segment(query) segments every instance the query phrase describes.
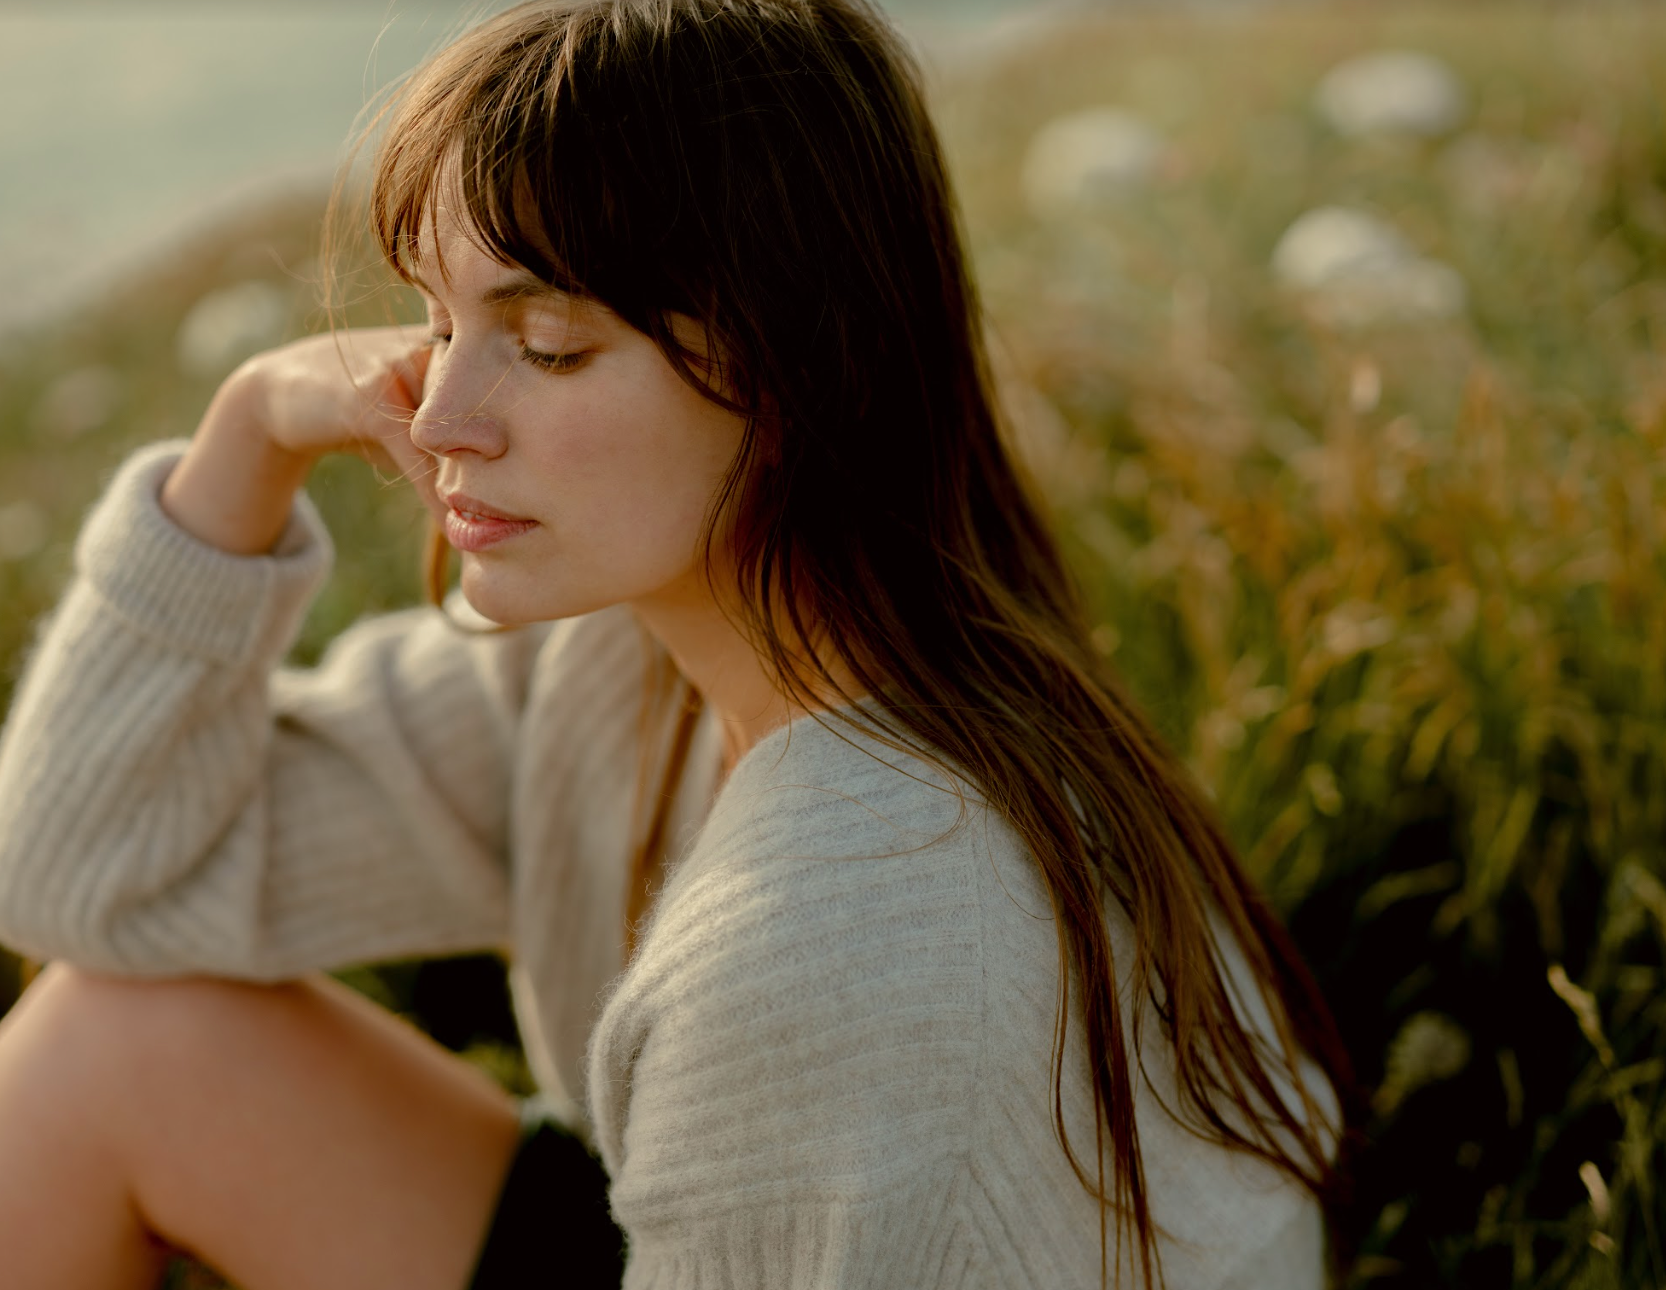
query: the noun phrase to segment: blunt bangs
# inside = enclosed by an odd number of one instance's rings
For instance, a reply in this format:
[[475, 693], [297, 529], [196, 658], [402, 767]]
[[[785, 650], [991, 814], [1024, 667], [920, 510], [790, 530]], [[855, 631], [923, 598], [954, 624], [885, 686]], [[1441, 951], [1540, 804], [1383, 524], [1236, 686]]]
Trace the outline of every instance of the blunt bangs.
[[[712, 52], [704, 42], [677, 39], [689, 15], [655, 3], [538, 2], [517, 6], [471, 30], [411, 75], [395, 104], [372, 170], [368, 215], [373, 241], [388, 264], [407, 284], [423, 276], [421, 231], [440, 203], [454, 211], [479, 250], [505, 266], [518, 266], [569, 295], [598, 302], [656, 342], [679, 375], [716, 403], [747, 413], [758, 403], [739, 376], [752, 365], [734, 361], [738, 339], [719, 317], [711, 251], [687, 193], [690, 172], [678, 123], [691, 88], [721, 80], [704, 62]], [[685, 315], [700, 324], [706, 343], [691, 350], [676, 335], [671, 316]]]
[[[387, 263], [407, 284], [424, 275], [420, 241], [423, 225], [441, 203], [458, 213], [467, 233], [482, 252], [504, 265], [518, 265], [571, 295], [595, 295], [585, 284], [583, 248], [601, 239], [575, 221], [577, 211], [597, 209], [593, 195], [576, 190], [585, 168], [550, 163], [583, 147], [570, 127], [572, 54], [586, 13], [540, 5], [512, 10], [472, 30], [412, 75], [396, 106], [373, 168], [369, 214], [373, 239]], [[537, 181], [557, 169], [562, 170], [562, 184]]]
[[[791, 424], [799, 434], [847, 435], [860, 423], [878, 445], [897, 442], [890, 422], [917, 425], [933, 406], [975, 415], [951, 371], [966, 338], [955, 227], [937, 146], [906, 70], [912, 65], [863, 0], [532, 0], [474, 27], [412, 75], [390, 109], [372, 172], [368, 224], [380, 254], [404, 280], [422, 276], [420, 234], [440, 201], [457, 214], [483, 253], [575, 296], [596, 301], [654, 340], [682, 377], [734, 411]], [[676, 339], [674, 314], [698, 323], [705, 344], [693, 353]], [[913, 480], [899, 489], [899, 510], [919, 491]], [[931, 320], [950, 309], [949, 330]]]

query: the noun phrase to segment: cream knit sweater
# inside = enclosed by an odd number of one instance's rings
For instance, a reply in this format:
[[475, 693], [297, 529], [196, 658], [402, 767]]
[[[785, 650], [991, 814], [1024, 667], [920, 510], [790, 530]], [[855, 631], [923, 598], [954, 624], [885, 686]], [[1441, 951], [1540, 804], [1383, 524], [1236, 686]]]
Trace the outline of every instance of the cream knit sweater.
[[[327, 533], [304, 497], [271, 556], [234, 557], [194, 541], [161, 513], [156, 493], [182, 447], [174, 442], [137, 453], [90, 516], [77, 546], [77, 578], [41, 638], [0, 740], [0, 940], [25, 953], [148, 977], [197, 971], [261, 980], [393, 957], [492, 949], [507, 953], [526, 1046], [541, 1086], [570, 1105], [600, 1149], [631, 1250], [626, 1283], [635, 1290], [922, 1290], [929, 1287], [1069, 1288], [1099, 1285], [1099, 1217], [1055, 1139], [1050, 1079], [1058, 958], [1047, 896], [1014, 833], [969, 793], [964, 826], [946, 780], [919, 761], [804, 719], [763, 739], [720, 786], [715, 726], [703, 718], [674, 810], [667, 883], [634, 960], [625, 966], [620, 936], [647, 641], [624, 608], [499, 635], [467, 636], [427, 609], [366, 621], [345, 634], [314, 671], [277, 667], [331, 558]], [[1136, 1112], [1169, 1285], [1176, 1290], [1309, 1290], [1322, 1284], [1322, 1230], [1315, 1204], [1262, 1165], [1199, 1142], [1157, 1106], [1173, 1089], [1160, 1035], [1152, 1033]], [[1073, 1144], [1090, 1160], [1094, 1138], [1085, 1058], [1073, 1041], [1062, 1095]], [[1246, 991], [1245, 1015], [1267, 1025], [1258, 994]], [[1130, 961], [1127, 924], [1116, 919], [1120, 963]]]

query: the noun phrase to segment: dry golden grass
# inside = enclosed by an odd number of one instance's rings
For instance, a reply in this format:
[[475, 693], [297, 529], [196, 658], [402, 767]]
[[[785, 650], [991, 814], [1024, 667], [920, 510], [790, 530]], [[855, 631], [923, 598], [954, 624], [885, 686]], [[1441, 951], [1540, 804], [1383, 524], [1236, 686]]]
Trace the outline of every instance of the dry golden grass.
[[[1361, 1177], [1361, 1285], [1666, 1285], [1657, 1184], [1666, 1160], [1666, 191], [1666, 22], [1641, 10], [1556, 11], [1525, 6], [1273, 14], [1215, 24], [1127, 18], [1042, 38], [940, 91], [1017, 424], [1095, 597], [1100, 639], [1214, 794], [1251, 867], [1286, 911], [1330, 994], [1375, 1098], [1377, 1146]], [[1277, 285], [1267, 267], [1278, 236], [1305, 210], [1333, 203], [1371, 210], [1464, 277], [1469, 303], [1456, 317], [1348, 328]], [[1332, 134], [1309, 107], [1313, 86], [1340, 58], [1379, 48], [1414, 48], [1446, 59], [1471, 89], [1472, 115], [1457, 133], [1432, 141], [1350, 141]], [[1076, 216], [1032, 216], [1019, 183], [1024, 145], [1049, 116], [1102, 103], [1135, 111], [1166, 135], [1166, 152], [1148, 183]]]

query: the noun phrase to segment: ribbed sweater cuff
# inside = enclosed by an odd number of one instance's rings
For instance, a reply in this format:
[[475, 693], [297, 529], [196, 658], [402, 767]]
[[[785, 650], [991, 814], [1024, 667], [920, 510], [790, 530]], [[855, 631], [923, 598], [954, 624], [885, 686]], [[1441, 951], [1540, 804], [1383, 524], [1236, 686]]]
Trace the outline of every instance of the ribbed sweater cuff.
[[271, 553], [253, 556], [231, 554], [203, 542], [179, 527], [162, 509], [158, 494], [187, 445], [184, 440], [169, 440], [142, 448], [123, 464], [85, 522], [74, 552], [79, 576], [136, 629], [174, 649], [227, 666], [262, 655], [277, 659], [290, 645], [313, 595], [328, 573], [334, 554], [327, 530], [309, 498], [298, 492], [288, 525]]

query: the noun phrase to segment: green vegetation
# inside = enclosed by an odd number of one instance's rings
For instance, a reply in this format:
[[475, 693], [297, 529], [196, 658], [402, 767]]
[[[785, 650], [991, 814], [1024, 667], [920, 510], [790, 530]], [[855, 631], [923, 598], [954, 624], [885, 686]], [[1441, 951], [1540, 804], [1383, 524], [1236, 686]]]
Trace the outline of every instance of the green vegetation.
[[[1640, 10], [1524, 6], [1258, 15], [1201, 22], [1142, 17], [1031, 37], [935, 80], [1019, 439], [1054, 507], [1094, 600], [1100, 640], [1215, 797], [1253, 870], [1285, 913], [1326, 988], [1373, 1100], [1372, 1147], [1360, 1169], [1357, 1286], [1666, 1287], [1666, 714], [1666, 105], [1666, 18]], [[58, 594], [79, 516], [109, 470], [134, 443], [189, 431], [214, 382], [179, 376], [173, 335], [192, 302], [209, 289], [257, 276], [293, 292], [292, 332], [319, 322], [311, 307], [316, 201], [223, 230], [62, 329], [27, 340], [0, 359], [0, 504], [39, 503], [50, 521], [44, 549], [0, 564], [0, 655], [14, 668], [32, 621]], [[1453, 316], [1345, 329], [1277, 284], [1267, 266], [1280, 236], [1302, 212], [1327, 204], [1373, 211], [1467, 283], [1467, 306]], [[307, 624], [303, 658], [353, 617], [415, 599], [419, 517], [403, 493], [349, 461], [322, 470], [313, 490], [339, 538], [341, 568]], [[1149, 179], [1089, 212], [1043, 219], [1026, 209], [1016, 177], [1032, 133], [1055, 115], [1103, 103], [1134, 111], [1167, 141]], [[1446, 60], [1469, 89], [1470, 111], [1456, 131], [1422, 142], [1339, 138], [1310, 109], [1313, 86], [1341, 58], [1381, 48], [1414, 48]], [[67, 437], [41, 407], [63, 376], [108, 367], [119, 393], [108, 421]], [[388, 997], [405, 1006], [410, 977], [394, 974]]]
[[[1639, 14], [1557, 15], [1524, 8], [1326, 19], [1308, 15], [1214, 23], [1121, 23], [1039, 44], [946, 99], [968, 218], [1023, 426], [1097, 602], [1104, 644], [1213, 792], [1252, 868], [1289, 916], [1335, 1007], [1364, 1080], [1375, 1087], [1374, 1151], [1361, 1170], [1361, 1285], [1666, 1286], [1659, 1180], [1666, 1170], [1666, 418], [1666, 123], [1659, 91], [1666, 27]], [[1272, 247], [1300, 213], [1329, 203], [1370, 209], [1469, 283], [1463, 316], [1359, 331], [1328, 327], [1269, 277]], [[1167, 134], [1170, 151], [1149, 183], [1088, 219], [1037, 223], [1016, 199], [1015, 161], [1032, 131], [1053, 114], [1102, 101], [1130, 107]], [[1308, 108], [1314, 83], [1340, 58], [1391, 46], [1439, 55], [1470, 86], [1474, 110], [1458, 135], [1430, 143], [1345, 141]]]

